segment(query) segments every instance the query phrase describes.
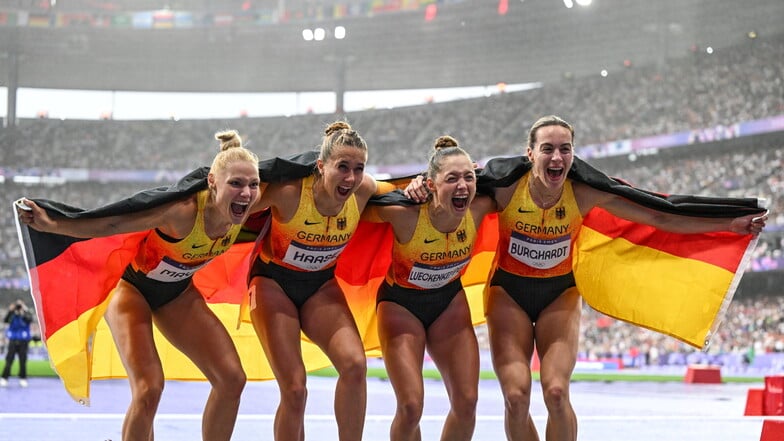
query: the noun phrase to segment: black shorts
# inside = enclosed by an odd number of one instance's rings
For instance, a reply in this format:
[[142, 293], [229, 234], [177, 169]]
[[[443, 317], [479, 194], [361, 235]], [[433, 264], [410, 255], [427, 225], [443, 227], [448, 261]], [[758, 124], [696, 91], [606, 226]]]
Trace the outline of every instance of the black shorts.
[[140, 292], [151, 308], [151, 310], [155, 310], [161, 307], [175, 299], [185, 291], [191, 283], [192, 277], [182, 280], [174, 282], [162, 282], [148, 278], [145, 273], [133, 269], [131, 265], [128, 265], [125, 270], [121, 278], [131, 284]]
[[527, 314], [532, 322], [536, 322], [541, 312], [561, 295], [567, 289], [575, 286], [574, 276], [572, 272], [562, 276], [543, 278], [537, 278], [518, 276], [497, 268], [490, 281], [490, 286], [499, 286], [505, 289], [507, 293]]
[[328, 281], [334, 277], [335, 266], [319, 271], [302, 271], [292, 270], [273, 263], [265, 263], [257, 257], [249, 273], [249, 281], [254, 277], [264, 277], [276, 281], [286, 295], [295, 305], [299, 310], [303, 305], [310, 298]]
[[413, 314], [423, 325], [426, 330], [435, 322], [446, 309], [454, 298], [463, 288], [460, 278], [440, 288], [424, 290], [407, 288], [401, 287], [397, 285], [390, 285], [385, 282], [381, 284], [377, 297], [377, 305], [383, 301], [389, 301], [398, 304]]

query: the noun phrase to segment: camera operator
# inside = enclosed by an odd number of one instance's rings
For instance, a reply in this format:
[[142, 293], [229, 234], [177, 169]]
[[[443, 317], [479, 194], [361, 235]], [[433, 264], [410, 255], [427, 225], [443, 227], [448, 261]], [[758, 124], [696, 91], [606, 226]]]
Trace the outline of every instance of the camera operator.
[[8, 340], [7, 351], [4, 368], [0, 377], [0, 387], [7, 387], [12, 364], [16, 356], [19, 360], [19, 383], [21, 387], [28, 387], [26, 367], [29, 344], [31, 339], [31, 334], [30, 325], [32, 321], [32, 314], [21, 299], [10, 306], [4, 321], [8, 326], [6, 330], [6, 336]]

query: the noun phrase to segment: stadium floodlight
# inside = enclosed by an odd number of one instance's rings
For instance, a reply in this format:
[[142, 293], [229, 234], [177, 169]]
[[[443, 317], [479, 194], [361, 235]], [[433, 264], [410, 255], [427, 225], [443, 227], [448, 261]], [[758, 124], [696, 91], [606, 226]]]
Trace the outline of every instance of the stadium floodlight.
[[313, 31], [314, 39], [317, 41], [321, 41], [325, 39], [326, 35], [326, 31], [322, 28], [317, 28]]
[[590, 6], [592, 4], [592, 0], [576, 0], [577, 5], [584, 7]]
[[306, 41], [312, 41], [314, 38], [314, 34], [312, 30], [310, 29], [304, 29], [302, 32], [303, 39]]
[[334, 29], [334, 37], [337, 39], [344, 39], [346, 35], [346, 28], [342, 26], [336, 26]]
[[574, 4], [572, 0], [563, 0], [565, 7], [570, 9], [573, 8]]

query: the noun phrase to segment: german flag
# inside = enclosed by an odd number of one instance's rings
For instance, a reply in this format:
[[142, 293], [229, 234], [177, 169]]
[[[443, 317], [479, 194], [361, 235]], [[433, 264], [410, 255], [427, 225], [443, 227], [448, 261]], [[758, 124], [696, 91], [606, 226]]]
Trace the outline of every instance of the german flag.
[[[755, 242], [753, 236], [724, 233], [678, 235], [619, 219], [597, 208], [588, 214], [574, 247], [574, 268], [577, 285], [589, 305], [606, 314], [677, 338], [696, 347], [704, 347], [719, 324], [734, 293]], [[111, 292], [146, 232], [91, 239], [82, 239], [38, 232], [16, 222], [28, 273], [33, 298], [50, 360], [71, 397], [89, 406], [90, 380], [127, 377], [103, 317]], [[263, 234], [266, 217], [262, 215], [248, 222], [242, 240], [196, 273], [193, 279], [209, 305], [231, 333], [250, 381], [273, 379], [272, 372], [250, 324], [243, 322], [240, 307], [247, 296], [247, 272], [254, 253], [254, 241]], [[392, 233], [389, 225], [362, 222], [338, 261], [336, 275], [352, 310], [368, 356], [380, 356], [375, 313], [375, 294], [391, 260]], [[764, 212], [755, 199], [666, 196], [641, 190], [606, 176], [577, 158], [569, 178], [621, 195], [656, 210], [699, 217], [733, 217]], [[192, 171], [175, 185], [143, 191], [128, 198], [97, 209], [84, 210], [47, 200], [34, 200], [53, 215], [76, 217], [98, 217], [127, 213], [180, 199], [206, 187], [207, 167]], [[494, 256], [498, 235], [496, 214], [483, 220], [472, 260], [462, 278], [472, 310], [473, 323], [483, 323], [482, 293]], [[477, 176], [481, 192], [511, 184], [531, 168], [524, 157], [491, 159]], [[261, 180], [272, 182], [303, 177], [313, 172], [317, 151], [264, 161], [260, 165]], [[195, 366], [156, 331], [156, 340], [167, 379], [205, 380]], [[384, 191], [370, 202], [375, 204], [410, 203], [392, 188], [408, 183], [408, 177], [382, 182]], [[302, 351], [309, 371], [331, 365], [323, 353], [303, 336]]]

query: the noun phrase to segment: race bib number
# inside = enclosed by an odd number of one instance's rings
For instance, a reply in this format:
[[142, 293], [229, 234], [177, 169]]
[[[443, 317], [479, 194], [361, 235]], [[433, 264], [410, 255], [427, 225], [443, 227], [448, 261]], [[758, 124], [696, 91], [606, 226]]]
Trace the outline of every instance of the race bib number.
[[425, 289], [432, 289], [439, 288], [447, 284], [456, 278], [462, 270], [468, 264], [469, 258], [462, 261], [438, 266], [433, 266], [417, 263], [413, 266], [409, 274], [408, 282], [418, 287]]
[[189, 278], [199, 269], [208, 263], [204, 262], [194, 266], [177, 262], [166, 256], [164, 256], [161, 262], [152, 270], [146, 274], [146, 277], [161, 282], [178, 282]]
[[346, 245], [344, 244], [336, 246], [319, 246], [307, 245], [296, 242], [291, 242], [282, 261], [303, 270], [312, 271], [317, 271], [323, 269], [336, 260]]
[[508, 252], [512, 256], [517, 260], [533, 268], [546, 269], [553, 268], [568, 258], [571, 244], [571, 236], [567, 235], [552, 239], [539, 239], [526, 236], [516, 232], [512, 232]]

